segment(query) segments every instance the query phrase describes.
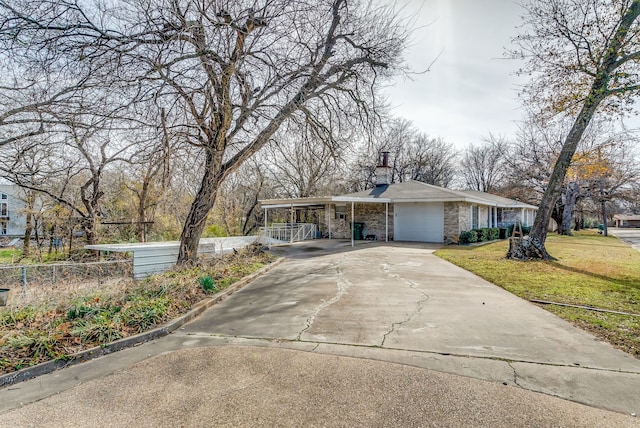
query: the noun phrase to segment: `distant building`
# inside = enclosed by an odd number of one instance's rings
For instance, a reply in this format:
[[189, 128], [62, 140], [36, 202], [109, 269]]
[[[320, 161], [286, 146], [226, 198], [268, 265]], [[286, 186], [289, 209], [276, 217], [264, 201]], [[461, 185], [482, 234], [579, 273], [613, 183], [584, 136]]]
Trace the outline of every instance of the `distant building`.
[[613, 216], [615, 227], [624, 228], [640, 228], [640, 215], [629, 215], [617, 214]]
[[19, 186], [12, 184], [0, 184], [0, 239], [6, 237], [20, 237], [24, 235], [26, 223], [24, 212], [24, 203], [20, 197], [22, 191]]

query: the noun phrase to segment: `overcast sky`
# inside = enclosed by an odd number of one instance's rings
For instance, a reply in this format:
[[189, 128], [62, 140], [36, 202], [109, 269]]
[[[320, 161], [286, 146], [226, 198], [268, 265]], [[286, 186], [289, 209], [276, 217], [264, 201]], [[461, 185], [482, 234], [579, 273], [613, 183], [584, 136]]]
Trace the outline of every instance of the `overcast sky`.
[[516, 129], [515, 122], [523, 117], [517, 98], [517, 84], [524, 81], [513, 74], [520, 64], [516, 61], [504, 59], [505, 47], [509, 46], [511, 37], [515, 36], [523, 9], [513, 0], [404, 0], [408, 3], [402, 14], [418, 10], [416, 26], [421, 27], [414, 32], [412, 44], [407, 53], [407, 61], [412, 70], [424, 70], [437, 57], [429, 72], [414, 76], [412, 81], [401, 77], [385, 90], [395, 115], [411, 120], [422, 131], [434, 137], [441, 137], [460, 148], [466, 147], [470, 143], [479, 143], [489, 132], [510, 136]]

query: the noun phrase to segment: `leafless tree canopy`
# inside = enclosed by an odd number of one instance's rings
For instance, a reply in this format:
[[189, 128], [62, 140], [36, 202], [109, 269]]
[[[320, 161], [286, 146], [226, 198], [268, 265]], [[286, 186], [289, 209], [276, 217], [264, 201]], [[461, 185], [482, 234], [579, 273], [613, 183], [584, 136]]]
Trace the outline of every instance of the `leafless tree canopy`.
[[374, 186], [374, 181], [375, 168], [379, 161], [381, 152], [389, 152], [389, 165], [392, 171], [391, 182], [399, 182], [414, 180], [445, 187], [449, 187], [453, 183], [457, 173], [458, 154], [453, 145], [440, 138], [433, 138], [424, 133], [419, 131], [411, 121], [404, 119], [387, 117], [382, 122], [378, 131], [374, 134], [350, 167], [347, 189], [354, 191], [358, 191]]
[[[218, 189], [225, 178], [267, 143], [284, 122], [295, 119], [339, 130], [339, 118], [346, 110], [361, 120], [373, 115], [376, 83], [398, 69], [407, 31], [390, 9], [362, 0], [221, 0], [204, 2], [195, 0], [67, 1], [26, 0], [19, 2], [0, 0], [0, 41], [4, 47], [53, 70], [85, 76], [83, 82], [72, 85], [74, 89], [100, 85], [100, 90], [118, 94], [122, 105], [144, 117], [149, 105], [155, 111], [166, 110], [166, 128], [173, 138], [199, 148], [204, 162], [203, 176], [183, 229], [179, 262], [195, 260], [198, 242], [207, 216], [214, 204]], [[312, 112], [324, 111], [324, 121]], [[33, 114], [23, 103], [23, 111]]]
[[500, 187], [505, 185], [506, 173], [506, 163], [505, 158], [508, 144], [504, 138], [495, 136], [490, 134], [481, 146], [469, 146], [463, 155], [461, 163], [462, 167], [461, 172], [467, 188], [474, 190], [485, 192], [494, 192]]

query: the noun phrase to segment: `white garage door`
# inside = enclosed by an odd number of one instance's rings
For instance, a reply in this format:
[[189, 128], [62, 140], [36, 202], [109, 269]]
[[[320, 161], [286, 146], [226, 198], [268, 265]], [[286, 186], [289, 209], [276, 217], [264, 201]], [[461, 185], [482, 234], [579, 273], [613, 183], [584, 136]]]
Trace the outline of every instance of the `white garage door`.
[[394, 204], [394, 240], [401, 241], [443, 242], [444, 234], [444, 207], [442, 202], [436, 203], [398, 203]]

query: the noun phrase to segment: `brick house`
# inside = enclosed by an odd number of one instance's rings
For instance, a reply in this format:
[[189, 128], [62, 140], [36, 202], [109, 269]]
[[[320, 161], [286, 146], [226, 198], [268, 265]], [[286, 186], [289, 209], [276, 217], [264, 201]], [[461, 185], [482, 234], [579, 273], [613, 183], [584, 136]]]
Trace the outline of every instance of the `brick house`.
[[505, 227], [519, 222], [524, 226], [532, 225], [538, 208], [525, 203], [482, 192], [452, 190], [416, 181], [407, 181], [402, 183], [388, 184], [380, 184], [370, 190], [338, 196], [271, 200], [262, 200], [261, 204], [265, 212], [265, 222], [268, 217], [268, 211], [272, 209], [288, 209], [290, 213], [290, 224], [296, 223], [300, 211], [313, 211], [319, 235], [327, 238], [348, 239], [353, 237], [352, 230], [362, 230], [361, 236], [370, 239], [443, 243], [456, 242], [461, 232], [482, 227]]

